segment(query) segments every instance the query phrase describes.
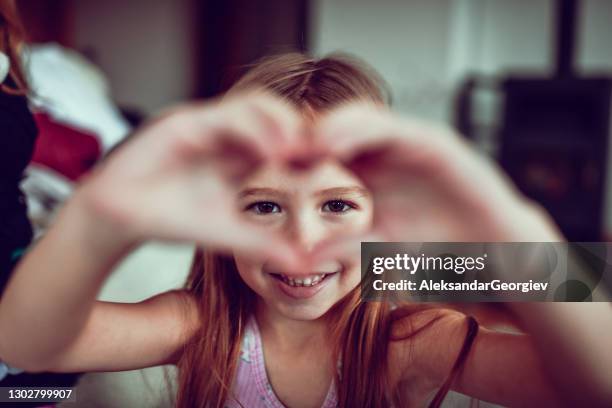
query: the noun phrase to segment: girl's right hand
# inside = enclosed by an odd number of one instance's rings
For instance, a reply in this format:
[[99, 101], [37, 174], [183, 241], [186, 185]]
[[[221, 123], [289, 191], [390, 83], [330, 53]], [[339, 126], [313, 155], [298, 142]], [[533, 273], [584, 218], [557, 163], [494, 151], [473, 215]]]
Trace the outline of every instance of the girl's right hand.
[[275, 260], [289, 267], [296, 262], [297, 257], [289, 243], [271, 232], [247, 223], [241, 216], [235, 202], [235, 185], [262, 161], [281, 161], [298, 147], [301, 120], [289, 106], [272, 96], [260, 94], [247, 94], [219, 101], [180, 107], [147, 125], [92, 173], [78, 191], [74, 200], [95, 226], [93, 233], [107, 234], [98, 239], [110, 239], [127, 247], [149, 239], [196, 242], [209, 248], [225, 251], [234, 250]]

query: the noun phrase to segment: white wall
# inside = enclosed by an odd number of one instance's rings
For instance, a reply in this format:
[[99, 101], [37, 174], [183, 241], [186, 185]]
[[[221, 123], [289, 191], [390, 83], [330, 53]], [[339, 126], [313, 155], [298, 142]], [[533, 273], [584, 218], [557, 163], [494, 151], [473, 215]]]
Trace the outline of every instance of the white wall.
[[444, 121], [449, 119], [450, 99], [459, 81], [471, 70], [488, 74], [517, 69], [543, 73], [550, 71], [548, 51], [551, 0], [517, 1], [493, 0], [388, 0], [377, 2], [366, 0], [316, 0], [312, 19], [315, 27], [312, 40], [314, 52], [321, 55], [336, 50], [344, 50], [362, 57], [376, 68], [390, 84], [395, 96], [397, 109], [404, 112]]
[[83, 49], [92, 48], [95, 52], [96, 62], [109, 78], [115, 98], [120, 104], [139, 108], [149, 113], [157, 110], [174, 102], [184, 100], [190, 96], [193, 76], [191, 58], [192, 41], [190, 37], [191, 23], [189, 0], [106, 0], [102, 1], [74, 1], [75, 34], [76, 48]]
[[582, 0], [584, 4], [582, 10], [581, 21], [582, 27], [579, 38], [578, 63], [578, 68], [585, 74], [601, 72], [607, 72], [608, 76], [612, 71], [612, 2], [608, 0]]
[[446, 116], [446, 103], [449, 90], [445, 80], [448, 61], [448, 49], [449, 23], [451, 16], [451, 0], [427, 0], [413, 1], [391, 0], [380, 2], [372, 2], [368, 0], [315, 0], [315, 11], [313, 18], [315, 26], [312, 41], [314, 51], [319, 54], [340, 50], [352, 53], [363, 58], [382, 74], [393, 89], [395, 105], [402, 110], [441, 119]]

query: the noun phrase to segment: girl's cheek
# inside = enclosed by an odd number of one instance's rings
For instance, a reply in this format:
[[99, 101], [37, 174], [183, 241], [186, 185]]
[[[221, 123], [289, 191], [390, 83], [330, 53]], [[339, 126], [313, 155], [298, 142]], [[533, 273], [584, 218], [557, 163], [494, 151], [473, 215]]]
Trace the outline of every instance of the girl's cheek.
[[252, 223], [252, 224], [268, 228], [280, 228], [284, 224], [284, 220], [286, 217], [275, 215], [265, 215], [247, 214], [245, 218], [248, 222]]
[[345, 263], [345, 267], [342, 278], [342, 286], [346, 286], [347, 288], [352, 289], [359, 283], [361, 279], [358, 260], [353, 260], [353, 261]]
[[347, 222], [355, 232], [364, 232], [373, 226], [373, 221], [374, 216], [373, 211], [373, 207], [369, 205], [365, 205], [361, 210], [356, 211], [347, 218]]
[[331, 231], [336, 230], [353, 233], [358, 233], [367, 231], [373, 225], [373, 217], [371, 213], [362, 211], [354, 211], [354, 212], [342, 215], [331, 215], [326, 217], [326, 223]]
[[250, 287], [255, 282], [258, 275], [258, 273], [261, 269], [261, 262], [256, 261], [239, 255], [234, 255], [234, 259], [240, 276]]

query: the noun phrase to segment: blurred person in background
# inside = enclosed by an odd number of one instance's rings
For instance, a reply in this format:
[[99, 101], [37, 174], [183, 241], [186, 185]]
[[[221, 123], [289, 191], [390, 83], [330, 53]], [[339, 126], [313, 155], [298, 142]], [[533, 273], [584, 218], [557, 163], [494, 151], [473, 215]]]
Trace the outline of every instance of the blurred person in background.
[[[360, 302], [358, 258], [345, 258], [341, 245], [328, 242], [339, 234], [354, 233], [353, 242], [370, 238], [382, 241], [558, 241], [563, 239], [544, 212], [522, 197], [495, 167], [474, 152], [455, 135], [443, 129], [396, 116], [389, 112], [376, 74], [347, 58], [332, 57], [316, 60], [294, 53], [263, 61], [243, 77], [223, 100], [181, 107], [152, 122], [90, 175], [59, 215], [57, 222], [20, 265], [0, 306], [0, 356], [31, 371], [121, 371], [162, 364], [176, 364], [179, 369], [178, 406], [276, 406], [439, 406], [449, 389], [505, 405], [557, 406], [582, 402], [590, 406], [609, 406], [612, 401], [607, 348], [612, 340], [609, 304], [563, 305], [527, 305], [512, 307], [530, 334], [499, 333], [480, 326], [473, 318], [452, 310], [403, 304], [394, 309], [384, 302]], [[207, 249], [197, 251], [186, 287], [133, 304], [96, 301], [96, 295], [118, 261], [147, 239], [196, 242]], [[252, 90], [264, 90], [271, 95], [248, 94]]]
[[[24, 174], [24, 170], [32, 157], [37, 136], [37, 127], [28, 106], [29, 87], [21, 62], [21, 48], [23, 44], [23, 34], [18, 18], [15, 2], [11, 0], [0, 0], [0, 164], [0, 297], [3, 292], [7, 282], [15, 266], [29, 246], [33, 235], [32, 228], [28, 219], [26, 201], [20, 187]], [[59, 375], [50, 373], [36, 374], [28, 374], [17, 368], [12, 367], [2, 362], [0, 356], [0, 386], [70, 386], [76, 382], [76, 375]], [[0, 406], [10, 406], [11, 404], [0, 402]], [[40, 404], [24, 404], [23, 406], [39, 406]]]
[[32, 159], [26, 170], [27, 177], [21, 185], [28, 202], [28, 213], [34, 228], [35, 237], [41, 234], [50, 225], [57, 210], [71, 194], [75, 183], [129, 133], [130, 126], [113, 100], [105, 74], [91, 61], [75, 49], [71, 48], [69, 39], [71, 11], [66, 2], [22, 1], [17, 4], [25, 31], [27, 41], [21, 53], [25, 75], [31, 91], [28, 96], [39, 132]]
[[23, 173], [32, 155], [37, 133], [37, 129], [29, 109], [27, 98], [28, 89], [19, 58], [20, 53], [21, 37], [15, 13], [14, 2], [3, 0], [0, 4], [2, 38], [0, 38], [1, 51], [0, 58], [1, 101], [2, 135], [0, 152], [3, 156], [1, 161], [2, 167], [0, 174], [2, 178], [2, 195], [3, 225], [1, 230], [2, 236], [2, 256], [1, 261], [3, 282], [7, 277], [15, 262], [28, 245], [32, 236], [31, 227], [27, 218], [27, 208], [24, 201], [24, 197], [19, 188]]

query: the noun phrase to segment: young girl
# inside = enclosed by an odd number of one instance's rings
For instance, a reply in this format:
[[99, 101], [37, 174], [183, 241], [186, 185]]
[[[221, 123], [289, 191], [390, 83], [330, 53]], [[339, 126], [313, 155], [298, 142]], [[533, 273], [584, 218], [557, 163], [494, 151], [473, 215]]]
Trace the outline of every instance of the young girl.
[[[538, 330], [541, 319], [558, 323], [571, 312], [536, 307], [515, 310], [533, 336], [501, 333], [479, 328], [475, 320], [450, 309], [359, 301], [359, 259], [350, 251], [360, 239], [423, 241], [553, 241], [561, 239], [542, 212], [519, 196], [490, 164], [484, 161], [448, 132], [389, 114], [379, 79], [370, 71], [344, 56], [313, 59], [295, 53], [268, 59], [251, 69], [222, 100], [180, 107], [147, 126], [91, 175], [63, 210], [54, 226], [20, 264], [0, 304], [0, 358], [29, 371], [119, 371], [172, 363], [179, 367], [178, 407], [371, 407], [439, 405], [449, 389], [504, 405], [560, 406], [559, 388], [569, 376], [554, 374], [556, 360], [582, 374], [591, 388], [579, 388], [581, 397], [590, 403], [610, 402], [606, 370], [592, 369], [595, 354], [605, 366], [605, 341], [610, 340], [609, 310], [577, 310], [581, 317], [572, 323], [586, 334], [577, 336], [589, 346], [586, 357], [567, 345], [561, 323]], [[95, 301], [98, 290], [119, 260], [146, 239], [198, 242], [204, 249], [197, 250], [185, 290], [170, 291], [133, 305]], [[590, 338], [595, 325], [601, 329], [597, 341]]]

